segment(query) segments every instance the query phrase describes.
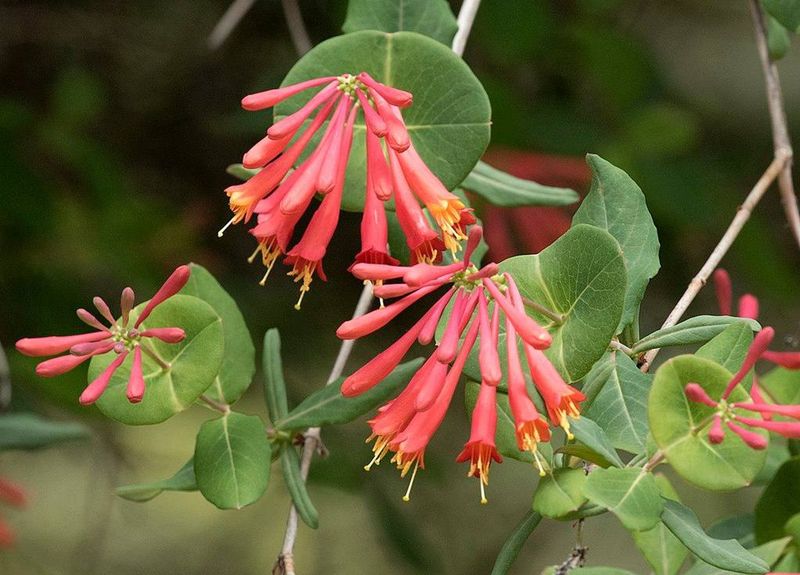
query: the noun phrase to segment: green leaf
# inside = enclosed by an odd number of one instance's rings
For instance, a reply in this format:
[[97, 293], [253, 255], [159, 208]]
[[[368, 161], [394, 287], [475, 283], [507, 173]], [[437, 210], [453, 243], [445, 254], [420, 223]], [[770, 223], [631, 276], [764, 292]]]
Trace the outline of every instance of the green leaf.
[[[125, 393], [133, 358], [128, 357], [111, 379], [107, 389], [97, 402], [98, 408], [110, 418], [129, 425], [142, 425], [159, 423], [190, 406], [213, 384], [222, 362], [224, 341], [222, 320], [210, 305], [195, 297], [178, 294], [161, 303], [141, 325], [142, 329], [158, 327], [181, 327], [186, 333], [186, 338], [178, 344], [168, 344], [150, 337], [148, 342], [171, 367], [165, 371], [148, 354], [143, 354], [143, 368], [146, 390], [142, 402], [134, 404], [129, 402]], [[93, 381], [117, 356], [112, 353], [92, 358], [88, 372], [88, 380]], [[146, 303], [136, 306], [131, 315], [134, 321]]]
[[599, 454], [616, 467], [624, 467], [623, 463], [616, 452], [610, 440], [602, 428], [589, 418], [584, 415], [579, 418], [571, 421], [571, 430], [576, 440], [585, 445], [595, 452]]
[[197, 297], [209, 304], [221, 319], [224, 339], [224, 352], [222, 362], [214, 382], [206, 393], [211, 398], [230, 405], [240, 398], [250, 385], [255, 371], [255, 348], [244, 318], [235, 301], [211, 274], [202, 266], [192, 262], [190, 279], [180, 293]]
[[675, 501], [664, 499], [664, 510], [662, 514], [662, 521], [683, 544], [700, 559], [711, 565], [739, 573], [752, 574], [766, 573], [770, 567], [762, 560], [750, 553], [735, 540], [720, 540], [709, 537], [701, 527], [694, 512], [687, 507]]
[[759, 386], [766, 391], [771, 398], [777, 403], [784, 404], [796, 404], [800, 403], [800, 370], [790, 370], [780, 367], [775, 367], [767, 373], [759, 378]]
[[458, 28], [458, 24], [446, 0], [349, 0], [346, 18], [342, 28], [346, 34], [366, 30], [376, 30], [386, 32], [398, 32], [402, 31], [415, 32], [430, 37], [449, 47]]
[[319, 524], [317, 511], [313, 504], [307, 491], [306, 484], [301, 475], [300, 464], [300, 459], [296, 450], [293, 446], [289, 446], [281, 451], [281, 467], [285, 483], [299, 515], [306, 524], [315, 530]]
[[612, 368], [606, 371], [608, 375], [600, 390], [585, 411], [585, 415], [595, 421], [606, 433], [614, 447], [636, 454], [644, 451], [648, 433], [646, 400], [652, 380], [652, 376], [642, 373], [631, 358], [620, 352], [613, 352], [607, 356]]
[[611, 467], [613, 464], [604, 457], [585, 445], [576, 443], [568, 443], [558, 448], [555, 452], [565, 454], [585, 460], [604, 468]]
[[622, 170], [596, 155], [589, 154], [586, 159], [593, 173], [590, 191], [581, 204], [573, 219], [573, 224], [589, 224], [608, 231], [619, 243], [622, 249], [627, 275], [627, 286], [623, 313], [615, 333], [620, 333], [625, 326], [637, 320], [639, 307], [649, 280], [656, 275], [660, 267], [658, 254], [660, 245], [656, 229], [647, 207], [644, 195], [638, 185]]
[[[748, 324], [741, 322], [735, 322], [727, 327], [718, 335], [713, 338], [696, 352], [696, 356], [712, 360], [732, 373], [737, 372], [743, 364], [748, 350], [753, 340], [753, 332]], [[744, 387], [748, 388], [752, 380], [752, 375], [748, 374], [744, 381]]]
[[[749, 550], [754, 556], [759, 558], [769, 565], [775, 564], [783, 553], [791, 539], [787, 537], [779, 540], [769, 542]], [[684, 575], [737, 575], [738, 572], [718, 568], [701, 561], [697, 561]]]
[[326, 425], [347, 423], [375, 409], [400, 392], [424, 361], [420, 358], [402, 364], [381, 382], [370, 390], [356, 397], [348, 398], [343, 396], [340, 391], [344, 377], [322, 388], [306, 398], [285, 417], [275, 422], [275, 427], [282, 431], [298, 430]]
[[[723, 442], [716, 445], [709, 443], [706, 426], [699, 434], [695, 429], [701, 422], [710, 422], [710, 417], [715, 413], [715, 409], [699, 403], [689, 401], [684, 392], [686, 384], [692, 382], [700, 384], [712, 398], [720, 398], [732, 374], [716, 363], [710, 360], [689, 355], [682, 355], [669, 360], [657, 370], [649, 398], [648, 410], [651, 433], [670, 464], [683, 478], [701, 487], [717, 490], [729, 490], [749, 485], [764, 464], [766, 452], [751, 449], [736, 434], [728, 432]], [[730, 397], [731, 402], [745, 401], [749, 394], [740, 386], [736, 387]]]
[[285, 417], [288, 413], [288, 403], [281, 356], [281, 343], [279, 331], [274, 328], [267, 331], [264, 336], [263, 349], [264, 393], [268, 411], [271, 421], [275, 422]]
[[[649, 530], [631, 532], [637, 546], [653, 569], [655, 575], [675, 575], [680, 569], [688, 554], [688, 550], [672, 533], [663, 523], [659, 522], [655, 527]], [[663, 475], [657, 474], [655, 478], [662, 496], [675, 501], [680, 501], [677, 494], [667, 478]]]
[[766, 19], [767, 37], [768, 49], [771, 61], [776, 61], [781, 59], [786, 55], [791, 44], [791, 38], [788, 30], [784, 27], [773, 17], [767, 15]]
[[632, 351], [637, 354], [651, 349], [674, 346], [694, 344], [707, 342], [721, 333], [729, 326], [736, 323], [744, 323], [749, 326], [752, 331], [758, 331], [762, 328], [759, 323], [754, 320], [728, 316], [715, 316], [701, 315], [689, 319], [670, 327], [661, 329], [644, 337], [632, 347]]
[[533, 510], [546, 517], [557, 519], [569, 519], [576, 513], [587, 500], [583, 492], [587, 477], [583, 469], [560, 468], [555, 470], [540, 480], [533, 498]]
[[47, 447], [54, 444], [81, 439], [88, 439], [91, 435], [91, 431], [84, 425], [74, 422], [66, 422], [49, 420], [32, 413], [10, 413], [0, 415], [0, 451], [16, 449], [22, 449], [26, 450]]
[[194, 460], [192, 458], [185, 464], [172, 476], [166, 479], [154, 482], [121, 486], [115, 490], [117, 495], [125, 499], [136, 502], [144, 502], [149, 501], [159, 495], [164, 491], [196, 491], [198, 488], [194, 468]]
[[651, 473], [635, 468], [617, 469], [613, 468], [605, 469], [599, 468], [590, 473], [583, 490], [584, 495], [592, 502], [613, 512], [627, 529], [638, 531], [652, 529], [658, 524], [663, 507], [662, 499], [654, 477]]
[[258, 500], [266, 490], [270, 476], [271, 450], [261, 419], [257, 416], [248, 416], [234, 412], [229, 412], [221, 417], [206, 422], [200, 427], [195, 448], [194, 467], [198, 488], [206, 499], [221, 509], [240, 509]]
[[746, 548], [751, 548], [755, 546], [754, 522], [754, 513], [745, 513], [724, 518], [714, 523], [708, 528], [707, 533], [712, 537], [718, 539], [735, 539]]
[[765, 489], [755, 507], [755, 526], [756, 542], [762, 543], [785, 536], [784, 526], [789, 519], [800, 512], [800, 457], [795, 457], [783, 464], [769, 484]]
[[546, 186], [530, 180], [521, 179], [493, 167], [480, 160], [463, 182], [462, 187], [472, 191], [483, 198], [492, 205], [504, 207], [535, 206], [564, 206], [574, 203], [579, 199], [579, 195], [571, 189]]
[[786, 29], [796, 33], [800, 27], [800, 0], [763, 0], [762, 4], [767, 13], [780, 23]]
[[[385, 33], [372, 31], [362, 31], [333, 38], [319, 44], [299, 60], [284, 79], [283, 86], [327, 75], [355, 74], [366, 71], [377, 80], [410, 92], [414, 95], [414, 104], [402, 112], [413, 144], [422, 158], [448, 189], [453, 189], [464, 180], [480, 158], [489, 142], [491, 117], [490, 103], [483, 87], [466, 64], [447, 47], [436, 41], [412, 32]], [[342, 205], [344, 210], [357, 211], [362, 210], [365, 191], [366, 160], [363, 119], [358, 115]], [[313, 96], [313, 90], [304, 92], [277, 105], [275, 109], [276, 121], [298, 109]]]
[[[545, 353], [568, 382], [575, 382], [587, 374], [595, 362], [603, 355], [618, 324], [622, 312], [626, 282], [625, 266], [619, 244], [608, 232], [586, 225], [576, 225], [539, 254], [513, 257], [499, 264], [501, 271], [510, 273], [514, 278], [523, 296], [562, 316], [564, 321], [559, 324], [532, 311], [532, 316], [550, 331], [554, 342]], [[506, 338], [501, 333], [503, 345]]]
[[542, 515], [534, 511], [529, 511], [517, 526], [505, 542], [496, 559], [492, 570], [491, 575], [506, 575], [512, 566], [524, 544], [536, 528], [541, 521]]
[[784, 530], [790, 537], [795, 543], [795, 547], [800, 541], [800, 513], [797, 513], [787, 520], [784, 526]]

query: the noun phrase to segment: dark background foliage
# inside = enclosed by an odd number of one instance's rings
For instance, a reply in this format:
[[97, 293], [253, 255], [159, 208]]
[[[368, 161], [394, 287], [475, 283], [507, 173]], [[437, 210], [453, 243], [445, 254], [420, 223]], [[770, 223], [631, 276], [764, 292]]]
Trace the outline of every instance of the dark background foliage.
[[[0, 339], [10, 355], [17, 407], [90, 421], [98, 432], [96, 441], [41, 453], [3, 454], [0, 472], [26, 484], [32, 495], [32, 508], [11, 518], [21, 534], [17, 550], [0, 555], [2, 573], [263, 573], [278, 550], [288, 503], [279, 480], [259, 504], [240, 513], [217, 511], [196, 495], [168, 494], [144, 506], [114, 499], [112, 486], [167, 475], [188, 458], [197, 426], [207, 414], [198, 408], [153, 428], [122, 428], [76, 406], [82, 373], [45, 381], [32, 376], [32, 363], [10, 349], [23, 336], [71, 332], [78, 324], [72, 312], [96, 294], [114, 298], [129, 283], [146, 299], [175, 265], [192, 260], [207, 266], [237, 298], [257, 340], [269, 326], [282, 329], [291, 399], [297, 401], [322, 384], [336, 349], [335, 326], [350, 314], [361, 285], [344, 272], [357, 248], [358, 216], [345, 215], [326, 259], [329, 283], [316, 282], [300, 313], [291, 309], [296, 293], [290, 278], [274, 273], [265, 289], [257, 285], [261, 270], [245, 263], [253, 242], [240, 226], [218, 239], [215, 231], [229, 218], [223, 189], [233, 181], [225, 172], [263, 131], [270, 117], [239, 110], [241, 95], [277, 85], [296, 59], [278, 0], [260, 0], [221, 48], [210, 52], [205, 41], [227, 3], [208, 0], [113, 2], [81, 1], [0, 2]], [[549, 183], [585, 181], [582, 154], [595, 151], [629, 172], [644, 190], [660, 234], [662, 267], [644, 302], [643, 331], [656, 328], [705, 258], [772, 155], [763, 85], [745, 2], [658, 2], [643, 0], [484, 0], [465, 57], [490, 94], [494, 112], [492, 161]], [[527, 508], [535, 475], [515, 461], [494, 469], [490, 507], [478, 506], [477, 486], [451, 460], [467, 430], [454, 413], [430, 450], [429, 467], [419, 479], [412, 505], [401, 505], [403, 485], [390, 468], [364, 474], [366, 426], [356, 424], [324, 432], [332, 456], [314, 467], [311, 490], [322, 516], [320, 531], [300, 534], [298, 565], [304, 573], [416, 572], [485, 573], [503, 539]], [[764, 322], [775, 325], [789, 347], [800, 340], [797, 288], [799, 256], [788, 235], [776, 191], [769, 194], [725, 261], [738, 290], [761, 295]], [[603, 517], [586, 529], [591, 560], [642, 570], [628, 536]], [[521, 574], [564, 559], [574, 541], [569, 524], [537, 531], [517, 569]], [[306, 0], [300, 3], [314, 42], [337, 34], [344, 18], [345, 0]], [[792, 133], [800, 133], [797, 46], [780, 65]], [[388, 340], [376, 338], [358, 346], [353, 366]], [[253, 386], [244, 411], [263, 413], [259, 386]], [[514, 229], [514, 245], [547, 226], [552, 213], [530, 230]], [[712, 293], [706, 289], [693, 311], [714, 311]], [[720, 516], [724, 503], [706, 508], [704, 519]]]

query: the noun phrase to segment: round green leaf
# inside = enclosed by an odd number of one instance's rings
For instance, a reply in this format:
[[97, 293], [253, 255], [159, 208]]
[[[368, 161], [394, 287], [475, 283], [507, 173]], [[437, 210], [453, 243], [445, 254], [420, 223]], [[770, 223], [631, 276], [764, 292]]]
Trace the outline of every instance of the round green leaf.
[[230, 412], [220, 418], [208, 421], [201, 426], [197, 438], [194, 459], [194, 469], [198, 488], [206, 499], [221, 509], [239, 509], [258, 500], [267, 488], [270, 473], [271, 457], [271, 448], [261, 420], [258, 416], [248, 416], [234, 412]]
[[546, 517], [561, 519], [570, 519], [588, 499], [583, 494], [583, 492], [587, 477], [583, 469], [561, 468], [555, 470], [540, 480], [533, 499], [533, 510]]
[[350, 0], [347, 4], [347, 14], [342, 29], [346, 34], [364, 30], [376, 30], [388, 32], [410, 31], [425, 35], [449, 46], [458, 28], [457, 22], [446, 0]]
[[[749, 447], [735, 434], [728, 430], [722, 443], [714, 445], [708, 441], [707, 432], [695, 433], [696, 425], [705, 421], [715, 412], [714, 408], [687, 400], [684, 391], [686, 384], [693, 382], [700, 384], [712, 398], [720, 398], [732, 374], [714, 361], [689, 355], [683, 355], [669, 360], [657, 370], [649, 398], [648, 413], [651, 432], [657, 444], [675, 470], [683, 477], [698, 486], [716, 490], [729, 490], [739, 488], [750, 484], [764, 464], [766, 454], [764, 450], [758, 451]], [[731, 401], [745, 401], [748, 397], [743, 388], [737, 387], [730, 396]]]
[[[148, 338], [148, 342], [164, 360], [171, 364], [171, 368], [166, 371], [146, 354], [143, 354], [143, 371], [147, 389], [140, 403], [129, 403], [125, 393], [133, 359], [129, 356], [111, 379], [108, 388], [95, 405], [107, 416], [125, 424], [136, 425], [155, 424], [163, 421], [192, 405], [205, 390], [213, 383], [221, 365], [224, 343], [222, 321], [211, 306], [198, 298], [179, 294], [167, 300], [158, 306], [142, 325], [142, 329], [161, 327], [181, 327], [186, 333], [186, 338], [178, 344], [166, 344], [154, 338]], [[92, 382], [116, 357], [112, 352], [92, 359], [88, 373], [88, 380]], [[145, 303], [136, 306], [131, 315], [133, 322], [144, 307]]]
[[[448, 48], [435, 40], [412, 32], [383, 33], [375, 31], [362, 31], [333, 38], [318, 45], [297, 62], [285, 78], [283, 86], [327, 75], [356, 74], [365, 71], [380, 82], [411, 92], [415, 96], [413, 105], [403, 110], [403, 116], [413, 143], [422, 158], [448, 189], [453, 189], [466, 177], [479, 160], [489, 142], [491, 112], [489, 100], [482, 86], [466, 64]], [[355, 127], [354, 139], [342, 204], [343, 210], [358, 211], [362, 209], [365, 192], [366, 159], [363, 121], [360, 114]], [[296, 111], [312, 97], [315, 91], [311, 90], [300, 94], [276, 106], [274, 113], [277, 120]]]
[[764, 491], [755, 508], [755, 528], [756, 540], [761, 543], [782, 537], [786, 534], [784, 527], [791, 518], [800, 512], [800, 457], [796, 457], [784, 463]]
[[510, 273], [514, 278], [523, 296], [561, 315], [564, 320], [559, 324], [530, 310], [531, 315], [551, 332], [553, 343], [545, 353], [568, 382], [574, 382], [586, 375], [597, 360], [602, 356], [615, 332], [622, 313], [626, 290], [626, 270], [620, 245], [608, 232], [589, 225], [582, 224], [573, 227], [553, 244], [538, 254], [513, 257], [499, 264], [501, 271]]
[[197, 297], [209, 304], [221, 319], [224, 338], [224, 350], [222, 362], [218, 373], [207, 393], [213, 399], [229, 404], [239, 399], [249, 386], [255, 372], [255, 348], [249, 331], [242, 314], [233, 298], [205, 268], [195, 263], [190, 263], [191, 277], [181, 293]]
[[583, 490], [584, 495], [593, 503], [603, 506], [616, 515], [625, 527], [635, 531], [652, 529], [659, 523], [663, 505], [658, 486], [653, 475], [641, 469], [635, 468], [618, 469], [614, 468], [600, 469], [590, 472]]

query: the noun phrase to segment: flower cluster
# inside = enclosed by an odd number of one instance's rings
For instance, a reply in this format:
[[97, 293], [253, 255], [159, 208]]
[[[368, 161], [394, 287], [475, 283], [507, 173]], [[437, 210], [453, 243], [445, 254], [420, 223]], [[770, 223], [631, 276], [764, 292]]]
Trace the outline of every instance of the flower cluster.
[[[27, 503], [27, 498], [22, 488], [16, 484], [4, 478], [0, 477], [0, 502], [10, 506], [19, 508], [24, 507]], [[0, 548], [6, 548], [10, 547], [14, 544], [15, 538], [14, 533], [0, 516]]]
[[[269, 108], [304, 91], [319, 88], [316, 94], [296, 112], [278, 120], [268, 129], [267, 134], [243, 156], [243, 166], [261, 170], [246, 182], [226, 188], [233, 216], [220, 233], [232, 224], [249, 221], [256, 214], [257, 224], [249, 231], [259, 242], [250, 262], [260, 253], [266, 272], [261, 282], [263, 286], [278, 257], [285, 256], [284, 263], [292, 267], [289, 274], [301, 283], [298, 309], [315, 275], [326, 280], [322, 262], [338, 221], [348, 161], [358, 112], [363, 113], [367, 170], [365, 199], [361, 229], [361, 251], [355, 258], [356, 263], [397, 264], [387, 251], [388, 232], [385, 203], [393, 198], [398, 219], [414, 261], [433, 263], [445, 248], [456, 254], [465, 238], [466, 227], [475, 221], [460, 199], [445, 188], [415, 150], [400, 110], [412, 104], [412, 94], [380, 83], [365, 72], [320, 78], [247, 96], [241, 103], [246, 110], [255, 111]], [[295, 228], [316, 194], [322, 195], [322, 201], [298, 242], [290, 247]], [[315, 149], [302, 160], [302, 154], [327, 119], [327, 124]], [[424, 204], [439, 229], [439, 233], [433, 229], [420, 204]]]
[[[769, 439], [751, 429], [762, 429], [795, 439], [800, 438], [800, 405], [782, 405], [765, 402], [761, 396], [751, 391], [751, 401], [739, 402], [728, 402], [729, 396], [760, 359], [765, 358], [765, 353], [775, 334], [774, 329], [766, 326], [756, 336], [741, 367], [728, 383], [719, 400], [712, 399], [700, 384], [692, 382], [685, 386], [685, 394], [692, 402], [701, 403], [717, 410], [712, 419], [708, 434], [709, 442], [716, 444], [722, 443], [726, 434], [725, 427], [737, 435], [749, 446], [754, 449], [766, 449]], [[764, 419], [759, 419], [741, 414], [742, 410], [757, 414]], [[789, 420], [772, 420], [776, 416], [784, 417]]]
[[[550, 440], [550, 424], [560, 425], [571, 438], [569, 418], [578, 418], [582, 393], [566, 383], [542, 351], [551, 345], [551, 335], [526, 314], [524, 301], [512, 277], [507, 274], [498, 275], [498, 265], [491, 263], [479, 269], [469, 261], [481, 238], [481, 228], [476, 226], [470, 230], [464, 261], [442, 266], [421, 263], [411, 266], [359, 263], [351, 269], [358, 278], [375, 283], [374, 295], [399, 300], [342, 324], [336, 334], [343, 339], [361, 338], [379, 329], [421, 298], [443, 288], [447, 288], [424, 315], [398, 340], [347, 378], [340, 389], [346, 397], [356, 396], [379, 384], [400, 362], [415, 342], [426, 345], [432, 342], [440, 322], [444, 325], [438, 345], [400, 394], [382, 407], [370, 422], [373, 457], [366, 469], [379, 462], [390, 452], [394, 453], [391, 459], [404, 476], [413, 468], [412, 478], [404, 499], [408, 501], [417, 469], [424, 468], [425, 449], [444, 417], [468, 357], [477, 343], [481, 382], [477, 402], [473, 411], [470, 438], [456, 460], [470, 462], [468, 475], [479, 478], [482, 502], [486, 502], [484, 487], [488, 482], [491, 461], [502, 461], [495, 444], [497, 387], [505, 376], [519, 450], [531, 452], [542, 475], [546, 464], [537, 449], [537, 443]], [[520, 346], [525, 356], [531, 378], [546, 407], [547, 417], [539, 413], [528, 392], [520, 355]], [[505, 327], [506, 357], [501, 359], [498, 349], [501, 321]], [[449, 317], [443, 319], [449, 305]]]
[[53, 336], [22, 339], [16, 342], [16, 349], [25, 355], [36, 357], [64, 354], [38, 363], [36, 373], [43, 377], [54, 377], [71, 370], [94, 356], [112, 352], [118, 355], [101, 374], [85, 388], [79, 399], [82, 405], [92, 404], [103, 394], [116, 370], [120, 367], [130, 354], [134, 357], [126, 392], [130, 403], [140, 402], [144, 396], [145, 384], [143, 373], [143, 353], [148, 354], [165, 369], [169, 367], [147, 343], [147, 339], [154, 338], [169, 344], [180, 343], [185, 337], [184, 329], [174, 327], [140, 329], [141, 324], [146, 320], [157, 306], [180, 291], [190, 278], [190, 268], [184, 264], [174, 271], [150, 300], [131, 326], [130, 315], [134, 305], [135, 293], [129, 286], [123, 290], [120, 298], [121, 318], [116, 320], [107, 304], [101, 297], [94, 297], [93, 302], [99, 314], [109, 323], [105, 326], [94, 314], [82, 308], [77, 310], [77, 317], [96, 331], [69, 336]]

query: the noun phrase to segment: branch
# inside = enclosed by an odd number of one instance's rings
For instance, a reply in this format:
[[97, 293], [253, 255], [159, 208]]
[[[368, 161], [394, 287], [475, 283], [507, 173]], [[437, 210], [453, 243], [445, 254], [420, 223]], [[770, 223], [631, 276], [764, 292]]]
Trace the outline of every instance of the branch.
[[461, 7], [457, 20], [458, 24], [458, 29], [453, 40], [452, 49], [458, 56], [463, 56], [464, 51], [466, 44], [468, 38], [480, 4], [480, 0], [464, 0]]
[[[663, 324], [661, 329], [675, 325], [680, 319], [727, 252], [740, 232], [756, 206], [772, 183], [779, 175], [790, 161], [791, 157], [778, 150], [776, 157], [752, 189], [743, 203], [739, 208], [729, 227], [700, 270], [691, 282], [682, 296]], [[660, 350], [656, 348], [647, 352], [640, 367], [641, 371], [647, 372], [653, 360]]]
[[301, 56], [310, 51], [313, 46], [304, 24], [303, 18], [297, 0], [282, 0], [282, 4], [284, 13], [291, 38], [297, 52]]
[[774, 149], [776, 159], [780, 154], [787, 158], [782, 170], [778, 177], [778, 183], [784, 209], [789, 226], [795, 239], [800, 247], [800, 213], [792, 179], [792, 163], [793, 151], [789, 136], [781, 87], [776, 64], [770, 60], [767, 39], [767, 32], [761, 5], [759, 0], [749, 0], [757, 47], [761, 65], [765, 80], [769, 112], [771, 120]]
[[213, 51], [217, 49], [222, 45], [255, 3], [255, 0], [235, 0], [229, 7], [217, 23], [207, 39], [207, 43], [209, 50]]
[[[293, 551], [298, 529], [298, 512], [293, 504], [290, 510], [282, 549], [273, 572], [288, 575], [295, 575], [293, 556]], [[320, 427], [315, 427], [307, 430], [305, 434], [300, 467], [301, 477], [305, 481], [308, 475], [313, 455], [321, 446]], [[343, 341], [329, 376], [326, 385], [330, 385], [341, 376], [356, 340]], [[353, 314], [353, 318], [363, 315], [368, 311], [373, 298], [371, 284], [365, 284]]]

